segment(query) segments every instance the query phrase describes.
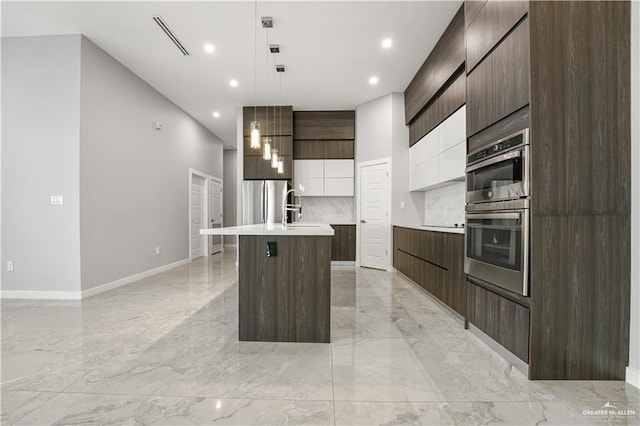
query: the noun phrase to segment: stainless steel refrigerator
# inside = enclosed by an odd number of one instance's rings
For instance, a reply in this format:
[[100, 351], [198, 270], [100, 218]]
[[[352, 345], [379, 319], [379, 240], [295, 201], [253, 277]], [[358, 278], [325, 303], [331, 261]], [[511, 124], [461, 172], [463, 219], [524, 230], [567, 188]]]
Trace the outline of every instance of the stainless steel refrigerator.
[[288, 189], [288, 182], [283, 180], [247, 180], [243, 182], [243, 225], [266, 223], [282, 223], [282, 203]]

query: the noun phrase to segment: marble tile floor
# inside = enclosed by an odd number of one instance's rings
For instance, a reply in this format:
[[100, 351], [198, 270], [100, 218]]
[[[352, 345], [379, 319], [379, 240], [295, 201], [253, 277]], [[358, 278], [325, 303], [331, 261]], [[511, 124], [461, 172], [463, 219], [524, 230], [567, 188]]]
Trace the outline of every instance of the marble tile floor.
[[[1, 301], [1, 424], [167, 424], [363, 424], [640, 424], [640, 390], [619, 381], [530, 381], [465, 329], [461, 321], [397, 273], [340, 267], [332, 271], [332, 344], [259, 343], [238, 341], [237, 307], [238, 299], [234, 251], [207, 258], [79, 302], [6, 300]], [[606, 404], [616, 407], [598, 411]]]

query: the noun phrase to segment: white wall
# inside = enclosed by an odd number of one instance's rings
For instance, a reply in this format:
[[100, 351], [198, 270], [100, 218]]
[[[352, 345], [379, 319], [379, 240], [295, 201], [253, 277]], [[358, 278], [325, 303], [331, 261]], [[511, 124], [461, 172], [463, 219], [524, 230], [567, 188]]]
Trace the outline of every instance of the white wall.
[[[223, 142], [157, 91], [89, 40], [82, 37], [82, 47], [80, 151], [80, 214], [82, 289], [86, 290], [125, 277], [188, 258], [189, 225], [188, 221], [189, 167], [222, 179]], [[161, 131], [155, 129], [153, 123], [158, 121], [164, 125]], [[161, 255], [155, 255], [155, 246], [161, 247]]]
[[[223, 192], [223, 214], [224, 226], [236, 226], [237, 194], [237, 150], [225, 150], [223, 156], [223, 169], [224, 173]], [[224, 236], [224, 244], [236, 244], [236, 236]]]
[[384, 158], [391, 157], [392, 153], [392, 99], [391, 95], [387, 95], [356, 106], [356, 136], [355, 151], [356, 163], [361, 163]]
[[640, 256], [640, 27], [640, 5], [639, 1], [632, 1], [631, 6], [631, 116], [632, 127], [631, 131], [632, 155], [631, 165], [632, 169], [632, 185], [631, 198], [632, 202], [631, 221], [631, 263], [632, 267], [631, 274], [631, 294], [630, 309], [631, 313], [630, 326], [630, 342], [629, 367], [627, 371], [627, 381], [640, 388], [640, 268], [639, 264]]
[[404, 102], [404, 97], [403, 93], [394, 93], [391, 95], [392, 135], [392, 209], [391, 213], [392, 223], [396, 224], [403, 223], [423, 223], [424, 217], [424, 192], [409, 192], [409, 128], [405, 125]]
[[[75, 292], [80, 290], [79, 168], [80, 74], [80, 47], [81, 39], [79, 35], [45, 37], [2, 38], [2, 284], [3, 296], [25, 296], [6, 291]], [[64, 206], [50, 206], [50, 195], [64, 195]], [[15, 272], [7, 272], [5, 266], [8, 260], [15, 261]]]
[[[404, 98], [402, 93], [392, 93], [357, 106], [356, 111], [356, 162], [360, 163], [385, 158], [391, 158], [391, 223], [422, 223], [424, 216], [424, 194], [419, 192], [409, 192], [409, 133], [408, 128], [404, 123]], [[403, 201], [405, 208], [400, 207]]]

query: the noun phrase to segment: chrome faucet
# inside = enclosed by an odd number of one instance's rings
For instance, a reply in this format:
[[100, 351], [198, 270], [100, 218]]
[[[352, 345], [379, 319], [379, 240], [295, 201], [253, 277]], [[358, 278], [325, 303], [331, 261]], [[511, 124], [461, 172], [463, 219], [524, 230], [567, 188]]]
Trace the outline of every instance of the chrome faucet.
[[[288, 190], [283, 198], [282, 211], [282, 226], [286, 228], [287, 222], [287, 212], [290, 211], [296, 212], [298, 213], [297, 217], [299, 220], [302, 216], [302, 201], [301, 203], [302, 197], [298, 194], [297, 196], [297, 190], [293, 189]], [[293, 198], [293, 204], [287, 203], [287, 198], [290, 193], [294, 193]], [[298, 197], [298, 204], [295, 204], [295, 197]]]

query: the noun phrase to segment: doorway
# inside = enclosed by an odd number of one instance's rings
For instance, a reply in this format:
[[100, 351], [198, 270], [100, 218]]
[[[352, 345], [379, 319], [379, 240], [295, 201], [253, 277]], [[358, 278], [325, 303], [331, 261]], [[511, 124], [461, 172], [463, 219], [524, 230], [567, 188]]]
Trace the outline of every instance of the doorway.
[[222, 180], [213, 177], [205, 173], [189, 168], [189, 256], [191, 260], [210, 254], [218, 253], [222, 251], [222, 236], [208, 236], [200, 235], [200, 230], [204, 228], [209, 228], [222, 227], [223, 222], [223, 218], [222, 214], [223, 208]]
[[[222, 208], [223, 190], [222, 181], [210, 177], [209, 182], [209, 223], [211, 228], [221, 228], [223, 225], [223, 212]], [[218, 235], [211, 235], [209, 238], [209, 254], [215, 254], [223, 251], [222, 236]]]
[[359, 164], [359, 178], [358, 197], [359, 201], [360, 255], [360, 266], [385, 270], [390, 268], [389, 256], [390, 246], [390, 192], [389, 159], [383, 159]]

